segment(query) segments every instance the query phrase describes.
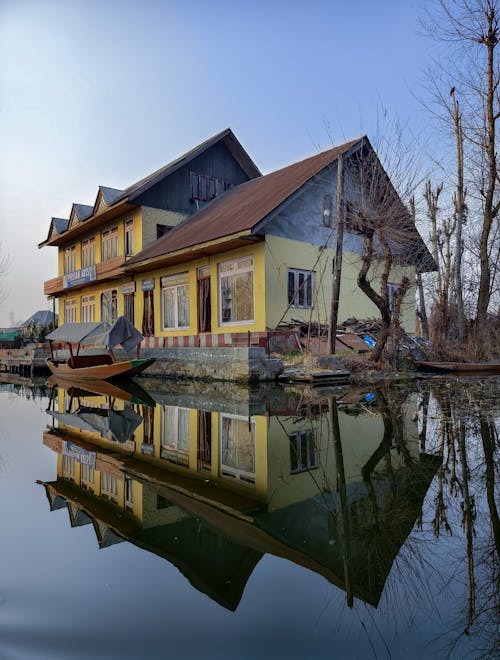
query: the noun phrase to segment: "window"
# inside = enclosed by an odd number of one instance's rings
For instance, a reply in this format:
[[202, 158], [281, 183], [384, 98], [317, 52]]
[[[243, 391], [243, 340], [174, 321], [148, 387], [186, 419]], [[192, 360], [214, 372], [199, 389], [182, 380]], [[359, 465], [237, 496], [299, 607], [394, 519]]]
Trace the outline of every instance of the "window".
[[160, 457], [180, 465], [189, 466], [190, 426], [190, 413], [189, 409], [164, 405], [162, 409], [161, 446]]
[[130, 478], [125, 478], [124, 486], [125, 494], [125, 507], [131, 509], [133, 508], [134, 496], [134, 487], [133, 489], [134, 481]]
[[82, 241], [82, 268], [84, 268], [94, 264], [95, 262], [95, 237]]
[[329, 227], [332, 225], [332, 217], [333, 201], [333, 197], [331, 193], [327, 193], [325, 192], [323, 196], [323, 202], [322, 221], [323, 225]]
[[95, 322], [95, 295], [89, 295], [87, 296], [82, 296], [81, 301], [81, 322]]
[[157, 224], [156, 227], [156, 237], [157, 239], [161, 237], [167, 233], [171, 228], [170, 226], [161, 224]]
[[76, 270], [76, 246], [72, 246], [64, 249], [64, 274], [72, 272]]
[[161, 278], [162, 294], [162, 324], [164, 330], [180, 328], [188, 328], [190, 324], [189, 313], [189, 296], [188, 273], [182, 273]]
[[233, 478], [248, 483], [255, 483], [255, 423], [253, 419], [226, 415], [221, 415], [220, 422], [220, 470], [221, 476]]
[[125, 222], [125, 256], [131, 256], [133, 253], [133, 221], [134, 220], [130, 219]]
[[118, 256], [118, 227], [113, 228], [102, 232], [101, 259], [103, 261], [113, 258]]
[[143, 304], [143, 314], [142, 333], [145, 337], [154, 335], [154, 309], [153, 290], [143, 290], [144, 297]]
[[76, 299], [69, 299], [64, 302], [64, 323], [76, 323]]
[[212, 199], [226, 190], [231, 187], [228, 182], [217, 178], [190, 172], [191, 198], [194, 200], [207, 201]]
[[102, 472], [101, 475], [101, 495], [106, 497], [112, 500], [117, 501], [118, 497], [118, 481], [116, 477], [110, 474]]
[[75, 459], [69, 456], [63, 455], [62, 458], [62, 475], [64, 479], [74, 480], [75, 474]]
[[81, 486], [89, 490], [93, 491], [94, 487], [95, 479], [95, 473], [93, 468], [85, 464], [81, 464]]
[[224, 263], [219, 265], [219, 288], [220, 310], [220, 320], [221, 324], [251, 323], [254, 319], [253, 271], [253, 257], [248, 257], [236, 261]]
[[311, 308], [313, 305], [314, 279], [314, 273], [310, 271], [294, 269], [288, 269], [288, 303], [291, 307], [298, 308]]
[[394, 311], [394, 307], [395, 299], [398, 294], [400, 290], [400, 286], [396, 284], [392, 283], [388, 283], [387, 286], [388, 292], [388, 296], [389, 308], [391, 315]]
[[128, 293], [124, 295], [124, 315], [130, 323], [134, 324], [134, 303], [135, 293]]
[[290, 461], [292, 474], [301, 472], [318, 467], [317, 453], [314, 430], [309, 430], [295, 432], [289, 435], [290, 447]]
[[111, 324], [115, 322], [118, 316], [117, 301], [117, 290], [111, 290], [101, 293], [101, 321]]

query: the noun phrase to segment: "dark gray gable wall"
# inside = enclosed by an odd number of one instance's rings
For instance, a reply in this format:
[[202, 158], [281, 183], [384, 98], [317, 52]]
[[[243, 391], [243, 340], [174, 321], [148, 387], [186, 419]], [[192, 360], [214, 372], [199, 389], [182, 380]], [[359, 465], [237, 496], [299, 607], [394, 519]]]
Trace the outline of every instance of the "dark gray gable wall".
[[134, 204], [163, 209], [191, 215], [197, 212], [205, 204], [201, 201], [197, 204], [191, 200], [190, 177], [190, 172], [224, 180], [234, 186], [249, 180], [248, 176], [243, 170], [223, 142], [218, 142], [188, 163], [133, 199]]

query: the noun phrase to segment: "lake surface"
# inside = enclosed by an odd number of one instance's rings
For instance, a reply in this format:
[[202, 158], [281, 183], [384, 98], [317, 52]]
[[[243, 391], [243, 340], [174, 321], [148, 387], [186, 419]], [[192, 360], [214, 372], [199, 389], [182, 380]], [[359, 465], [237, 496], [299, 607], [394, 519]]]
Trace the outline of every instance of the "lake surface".
[[233, 384], [173, 383], [142, 379], [138, 388], [50, 387], [32, 383], [0, 383], [0, 511], [2, 550], [0, 569], [0, 656], [1, 660], [96, 658], [491, 658], [499, 656], [500, 478], [499, 379], [421, 380], [410, 387], [396, 384], [354, 389], [244, 388]]

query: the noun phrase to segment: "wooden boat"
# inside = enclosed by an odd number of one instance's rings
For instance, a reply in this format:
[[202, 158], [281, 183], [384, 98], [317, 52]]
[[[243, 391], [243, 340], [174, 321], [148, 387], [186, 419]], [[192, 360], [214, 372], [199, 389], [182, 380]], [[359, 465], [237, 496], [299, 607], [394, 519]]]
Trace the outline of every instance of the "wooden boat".
[[51, 375], [47, 381], [47, 385], [52, 388], [60, 388], [65, 390], [69, 398], [87, 398], [97, 396], [104, 396], [109, 401], [113, 401], [117, 399], [133, 404], [141, 405], [149, 407], [155, 407], [156, 402], [138, 383], [131, 379], [109, 381], [100, 379], [85, 379], [82, 383], [73, 377], [70, 378], [58, 377]]
[[[139, 359], [138, 350], [143, 337], [125, 317], [119, 317], [111, 328], [107, 323], [67, 323], [55, 330], [46, 337], [49, 343], [51, 357], [47, 359], [47, 366], [53, 374], [59, 377], [77, 380], [97, 379], [106, 380], [117, 378], [129, 377], [142, 371], [155, 362], [155, 358]], [[137, 348], [137, 359], [116, 360], [112, 349], [119, 344], [127, 351]], [[66, 344], [68, 348], [70, 357], [61, 361], [55, 357], [53, 346], [54, 342]], [[80, 354], [81, 346], [92, 347], [98, 345], [105, 345], [107, 353], [89, 354]], [[76, 345], [76, 352], [72, 349]]]
[[465, 363], [457, 362], [435, 361], [427, 361], [415, 360], [414, 363], [416, 367], [424, 371], [450, 373], [477, 373], [500, 374], [500, 362], [478, 363]]

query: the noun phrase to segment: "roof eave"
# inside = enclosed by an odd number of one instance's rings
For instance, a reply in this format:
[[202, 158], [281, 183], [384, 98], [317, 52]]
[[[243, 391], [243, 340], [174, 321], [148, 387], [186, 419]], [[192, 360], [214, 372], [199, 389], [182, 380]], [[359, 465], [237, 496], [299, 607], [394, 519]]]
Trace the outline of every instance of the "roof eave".
[[132, 263], [125, 264], [124, 269], [125, 273], [141, 272], [168, 265], [177, 263], [186, 262], [203, 255], [209, 255], [234, 249], [250, 242], [259, 242], [264, 239], [260, 236], [255, 236], [251, 234], [251, 228], [242, 232], [240, 232], [183, 248], [160, 255]]

